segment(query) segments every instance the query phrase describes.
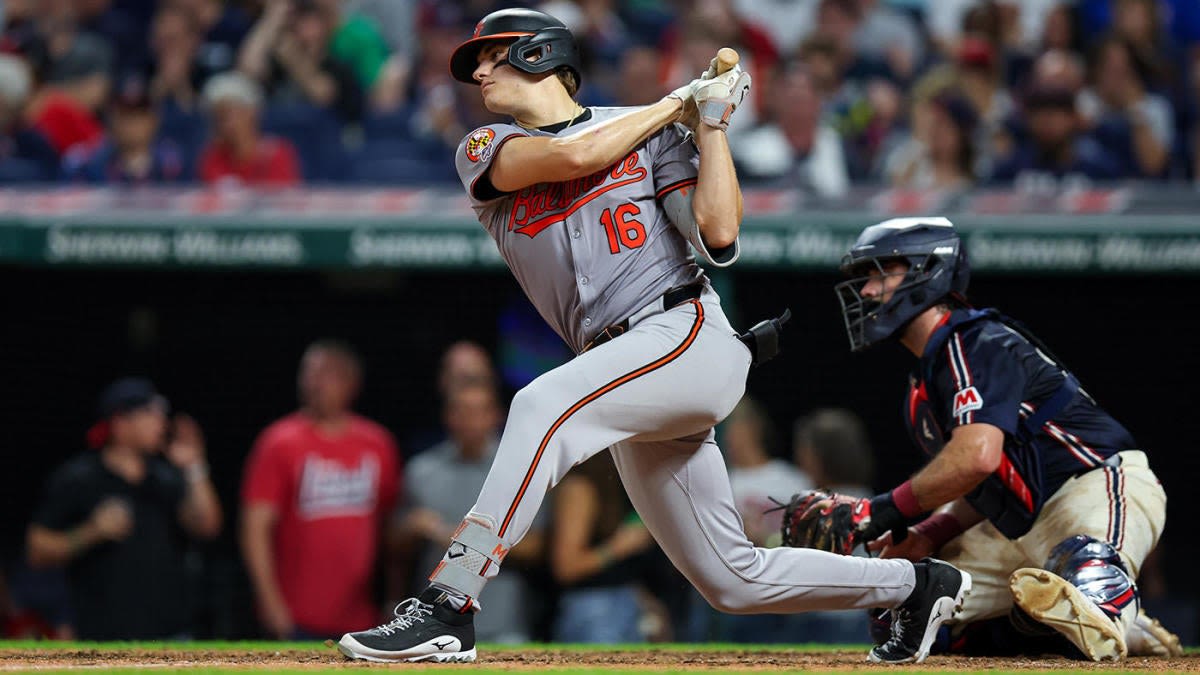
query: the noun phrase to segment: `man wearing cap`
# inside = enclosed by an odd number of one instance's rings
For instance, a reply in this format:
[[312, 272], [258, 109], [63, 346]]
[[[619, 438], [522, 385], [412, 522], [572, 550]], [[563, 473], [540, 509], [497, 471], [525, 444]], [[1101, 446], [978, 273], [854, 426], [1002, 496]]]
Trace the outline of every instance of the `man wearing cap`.
[[293, 185], [300, 182], [300, 168], [295, 148], [287, 140], [263, 135], [259, 123], [259, 114], [263, 101], [262, 90], [255, 81], [236, 71], [215, 76], [206, 83], [202, 93], [203, 102], [211, 117], [211, 141], [201, 154], [198, 165], [199, 178], [206, 183], [235, 182], [250, 186], [260, 185], [277, 186]]
[[100, 396], [97, 422], [87, 434], [93, 451], [78, 455], [59, 467], [49, 478], [43, 500], [35, 512], [27, 534], [28, 561], [33, 568], [65, 564], [76, 614], [78, 638], [91, 640], [158, 639], [188, 634], [187, 612], [181, 610], [184, 588], [183, 556], [185, 538], [211, 539], [221, 531], [221, 506], [209, 477], [200, 427], [188, 416], [177, 415], [168, 431], [167, 402], [147, 379], [127, 378], [112, 383]]

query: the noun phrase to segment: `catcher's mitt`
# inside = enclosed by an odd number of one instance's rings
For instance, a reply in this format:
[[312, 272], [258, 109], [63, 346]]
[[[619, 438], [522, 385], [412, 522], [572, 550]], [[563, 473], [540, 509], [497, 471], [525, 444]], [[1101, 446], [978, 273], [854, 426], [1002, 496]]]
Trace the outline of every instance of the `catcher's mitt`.
[[815, 490], [794, 495], [788, 503], [780, 506], [784, 511], [782, 525], [783, 543], [788, 546], [817, 549], [849, 556], [858, 544], [864, 542], [863, 532], [870, 521], [871, 503], [869, 499], [845, 496], [823, 490]]

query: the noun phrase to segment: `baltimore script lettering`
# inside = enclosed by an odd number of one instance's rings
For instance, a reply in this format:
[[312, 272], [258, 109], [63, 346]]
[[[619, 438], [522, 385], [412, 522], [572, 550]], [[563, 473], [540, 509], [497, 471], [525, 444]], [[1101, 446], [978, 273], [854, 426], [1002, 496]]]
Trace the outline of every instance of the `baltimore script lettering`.
[[522, 189], [515, 194], [508, 229], [532, 238], [551, 225], [561, 222], [593, 199], [611, 190], [640, 181], [648, 175], [647, 169], [638, 165], [639, 155], [636, 151], [605, 169], [584, 177], [560, 182], [536, 184]]

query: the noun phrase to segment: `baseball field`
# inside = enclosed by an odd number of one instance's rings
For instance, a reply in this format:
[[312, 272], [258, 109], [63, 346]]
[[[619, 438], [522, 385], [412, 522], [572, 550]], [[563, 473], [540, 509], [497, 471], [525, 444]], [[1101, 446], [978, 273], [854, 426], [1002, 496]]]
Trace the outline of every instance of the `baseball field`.
[[713, 644], [695, 645], [643, 645], [606, 647], [549, 644], [514, 646], [481, 645], [479, 662], [462, 665], [409, 664], [394, 666], [346, 661], [329, 642], [296, 642], [282, 643], [240, 642], [106, 643], [0, 642], [0, 671], [66, 672], [84, 670], [102, 670], [106, 672], [185, 671], [192, 673], [218, 673], [251, 671], [317, 673], [369, 668], [444, 669], [481, 673], [553, 672], [557, 673], [630, 672], [773, 672], [814, 671], [902, 673], [915, 672], [977, 673], [1166, 672], [1200, 672], [1200, 650], [1176, 659], [1134, 658], [1117, 665], [1084, 663], [1059, 657], [1025, 658], [931, 657], [921, 666], [895, 667], [872, 665], [865, 660], [865, 646], [830, 647], [825, 645], [758, 646]]

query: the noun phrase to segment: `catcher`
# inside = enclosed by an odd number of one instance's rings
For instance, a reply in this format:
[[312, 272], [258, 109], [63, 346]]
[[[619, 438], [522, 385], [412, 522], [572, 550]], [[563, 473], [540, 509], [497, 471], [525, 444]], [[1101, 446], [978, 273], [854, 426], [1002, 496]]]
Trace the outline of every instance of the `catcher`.
[[998, 622], [1017, 645], [1045, 645], [1029, 636], [1061, 634], [1090, 660], [1118, 660], [1128, 655], [1181, 655], [1180, 640], [1140, 610], [1135, 578], [1164, 530], [1166, 495], [1132, 436], [1083, 389], [1075, 375], [1023, 326], [991, 309], [977, 310], [967, 304], [968, 257], [953, 226], [945, 217], [890, 219], [865, 229], [843, 260], [842, 271], [851, 278], [836, 286], [853, 352], [893, 338], [920, 360], [909, 378], [904, 419], [914, 442], [932, 459], [910, 480], [872, 499], [857, 499], [820, 491], [796, 495], [786, 507], [783, 528], [784, 543], [847, 554], [859, 543], [886, 556], [916, 560], [934, 554], [971, 574], [975, 585], [954, 630], [956, 644], [973, 650], [965, 624], [1007, 616], [1008, 621], [986, 622], [993, 645]]

